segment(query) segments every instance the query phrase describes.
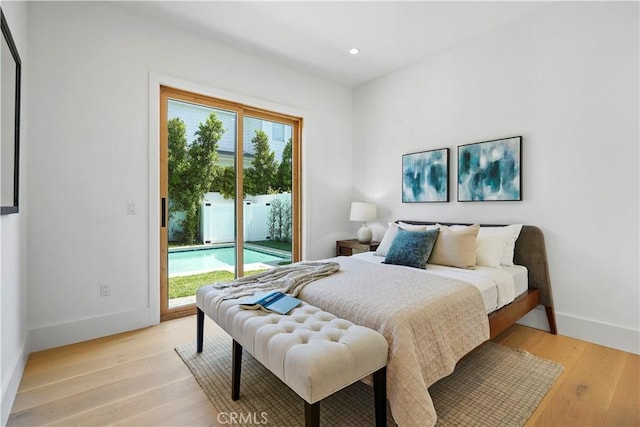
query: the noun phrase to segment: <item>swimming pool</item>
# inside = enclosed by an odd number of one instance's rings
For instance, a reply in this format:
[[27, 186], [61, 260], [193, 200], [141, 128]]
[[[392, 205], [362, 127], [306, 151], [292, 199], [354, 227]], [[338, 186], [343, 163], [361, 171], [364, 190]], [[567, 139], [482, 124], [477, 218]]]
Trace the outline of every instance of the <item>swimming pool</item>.
[[[222, 247], [182, 250], [170, 250], [168, 255], [169, 259], [168, 266], [168, 273], [170, 277], [178, 275], [184, 275], [188, 273], [194, 274], [209, 271], [228, 269], [235, 265], [235, 247], [229, 246], [227, 247]], [[251, 249], [244, 247], [244, 264], [263, 263], [270, 263], [284, 261], [290, 261], [290, 257], [284, 256], [279, 256], [274, 254]]]

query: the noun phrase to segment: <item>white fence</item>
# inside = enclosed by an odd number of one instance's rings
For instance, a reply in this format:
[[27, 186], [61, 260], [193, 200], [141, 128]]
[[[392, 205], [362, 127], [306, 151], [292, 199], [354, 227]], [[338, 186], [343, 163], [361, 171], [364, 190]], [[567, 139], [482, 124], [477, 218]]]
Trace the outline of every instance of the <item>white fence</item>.
[[[200, 211], [200, 238], [204, 244], [231, 243], [235, 242], [235, 208], [234, 201], [225, 199], [220, 193], [206, 193]], [[268, 240], [272, 238], [269, 234], [269, 216], [272, 201], [277, 198], [286, 204], [291, 204], [291, 196], [288, 192], [279, 194], [261, 195], [248, 198], [244, 201], [243, 223], [244, 229], [244, 241], [253, 241]], [[169, 240], [174, 242], [182, 231], [180, 222], [184, 217], [184, 212], [174, 212], [169, 221]]]

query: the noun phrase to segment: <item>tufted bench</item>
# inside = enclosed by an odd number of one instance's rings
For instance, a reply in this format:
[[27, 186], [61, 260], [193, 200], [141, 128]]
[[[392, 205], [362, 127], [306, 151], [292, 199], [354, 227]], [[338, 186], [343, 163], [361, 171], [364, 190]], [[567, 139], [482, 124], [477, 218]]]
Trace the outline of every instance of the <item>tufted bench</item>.
[[241, 361], [243, 348], [305, 400], [305, 426], [319, 426], [320, 400], [373, 373], [376, 426], [386, 426], [386, 367], [388, 344], [384, 337], [374, 330], [357, 325], [305, 303], [292, 310], [288, 315], [281, 315], [258, 310], [248, 310], [240, 308], [236, 300], [221, 300], [219, 292], [208, 285], [199, 289], [197, 295], [197, 352], [203, 351], [204, 314], [208, 315], [232, 337], [232, 400], [239, 400]]

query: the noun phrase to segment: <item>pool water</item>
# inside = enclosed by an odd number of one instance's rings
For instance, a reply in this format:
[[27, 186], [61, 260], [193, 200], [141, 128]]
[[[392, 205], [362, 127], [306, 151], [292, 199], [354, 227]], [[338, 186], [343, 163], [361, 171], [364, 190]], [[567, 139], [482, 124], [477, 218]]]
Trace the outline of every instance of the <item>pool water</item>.
[[[195, 273], [215, 270], [226, 269], [235, 265], [235, 246], [175, 251], [170, 251], [168, 257], [168, 273], [170, 277], [191, 272]], [[244, 264], [261, 263], [267, 263], [277, 261], [290, 261], [287, 257], [278, 256], [263, 252], [245, 248], [244, 251]]]

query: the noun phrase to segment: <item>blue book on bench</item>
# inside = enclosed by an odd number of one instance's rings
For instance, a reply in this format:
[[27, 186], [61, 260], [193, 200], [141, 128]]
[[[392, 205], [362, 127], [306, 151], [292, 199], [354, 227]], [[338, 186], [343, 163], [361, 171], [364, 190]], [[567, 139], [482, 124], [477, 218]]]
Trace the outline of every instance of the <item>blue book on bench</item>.
[[242, 308], [247, 309], [262, 309], [269, 312], [273, 312], [281, 314], [286, 314], [303, 302], [295, 297], [290, 296], [278, 291], [272, 291], [274, 292], [256, 294], [252, 296], [242, 299], [239, 303]]

